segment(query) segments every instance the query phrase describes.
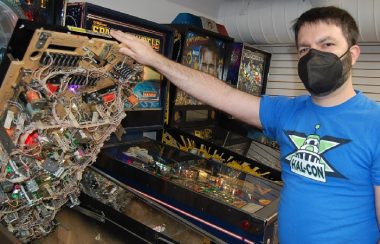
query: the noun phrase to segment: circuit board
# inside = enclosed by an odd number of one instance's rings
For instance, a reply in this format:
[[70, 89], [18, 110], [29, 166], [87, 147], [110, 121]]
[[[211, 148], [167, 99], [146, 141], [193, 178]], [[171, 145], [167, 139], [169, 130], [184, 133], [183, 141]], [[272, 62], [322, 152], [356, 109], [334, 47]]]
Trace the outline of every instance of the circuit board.
[[[0, 186], [0, 222], [22, 242], [29, 242], [51, 232], [56, 224], [54, 217], [63, 205], [74, 206], [79, 204], [79, 183], [84, 169], [96, 160], [98, 154], [104, 143], [116, 129], [125, 115], [124, 107], [127, 102], [133, 107], [139, 100], [132, 90], [143, 79], [145, 67], [118, 52], [119, 44], [114, 40], [101, 36], [78, 34], [68, 31], [53, 31], [42, 28], [36, 28], [26, 47], [22, 57], [13, 57], [11, 52], [7, 54], [9, 61], [5, 70], [0, 90]], [[15, 27], [21, 29], [25, 26], [19, 25]]]

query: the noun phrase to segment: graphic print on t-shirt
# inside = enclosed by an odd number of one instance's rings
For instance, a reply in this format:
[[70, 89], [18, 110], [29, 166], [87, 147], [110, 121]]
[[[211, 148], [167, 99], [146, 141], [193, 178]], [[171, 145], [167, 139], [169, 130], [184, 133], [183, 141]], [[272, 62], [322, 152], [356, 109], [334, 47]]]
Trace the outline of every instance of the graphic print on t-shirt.
[[[340, 178], [346, 178], [333, 167], [329, 161], [325, 158], [323, 154], [330, 150], [349, 142], [350, 140], [326, 136], [321, 137], [316, 133], [308, 135], [307, 134], [294, 131], [284, 131], [288, 138], [295, 147], [295, 151], [292, 152], [285, 157], [285, 162], [289, 164], [291, 171], [299, 175], [321, 182], [326, 182], [326, 177], [328, 176]], [[319, 124], [315, 126], [316, 130], [320, 128]]]

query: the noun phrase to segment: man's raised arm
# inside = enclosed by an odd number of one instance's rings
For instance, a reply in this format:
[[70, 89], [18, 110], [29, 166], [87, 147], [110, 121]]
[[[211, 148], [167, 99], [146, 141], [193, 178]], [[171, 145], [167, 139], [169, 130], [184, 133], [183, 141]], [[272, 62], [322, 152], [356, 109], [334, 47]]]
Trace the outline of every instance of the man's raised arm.
[[170, 60], [153, 50], [147, 42], [132, 35], [117, 31], [112, 30], [111, 35], [120, 42], [120, 52], [131, 57], [141, 64], [149, 66], [155, 69], [163, 75], [180, 89], [201, 101], [211, 106], [230, 114], [236, 118], [261, 129], [261, 123], [259, 117], [260, 98], [251, 95], [233, 88], [216, 78], [207, 74], [190, 68]]

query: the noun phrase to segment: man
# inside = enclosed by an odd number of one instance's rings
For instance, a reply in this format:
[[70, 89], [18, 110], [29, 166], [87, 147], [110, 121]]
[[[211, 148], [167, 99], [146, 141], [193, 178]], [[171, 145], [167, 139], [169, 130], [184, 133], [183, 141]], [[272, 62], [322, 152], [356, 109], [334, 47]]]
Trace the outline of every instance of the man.
[[281, 244], [294, 243], [299, 244], [308, 243], [376, 243], [380, 236], [376, 217], [375, 204], [380, 211], [380, 106], [367, 98], [360, 92], [354, 90], [352, 82], [352, 66], [359, 57], [360, 49], [357, 44], [358, 30], [355, 21], [346, 11], [333, 7], [323, 7], [309, 10], [300, 16], [294, 25], [296, 44], [300, 59], [298, 66], [299, 75], [311, 95], [294, 98], [264, 96], [259, 98], [237, 90], [206, 74], [192, 70], [171, 61], [156, 53], [144, 43], [131, 36], [118, 32], [112, 32], [113, 36], [121, 42], [121, 52], [134, 58], [141, 63], [153, 66], [177, 86], [206, 103], [226, 112], [243, 121], [263, 129], [266, 135], [277, 140], [281, 147], [282, 177], [284, 182], [279, 209], [279, 239]]

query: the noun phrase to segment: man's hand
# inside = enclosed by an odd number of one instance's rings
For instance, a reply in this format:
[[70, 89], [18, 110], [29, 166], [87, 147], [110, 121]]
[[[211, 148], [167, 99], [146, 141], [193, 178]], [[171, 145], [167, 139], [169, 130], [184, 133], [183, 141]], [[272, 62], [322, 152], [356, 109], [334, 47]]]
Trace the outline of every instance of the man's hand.
[[151, 47], [147, 41], [138, 38], [130, 34], [124, 33], [120, 31], [116, 30], [111, 30], [110, 35], [120, 42], [120, 52], [124, 54], [129, 56], [138, 62], [144, 65], [152, 66], [154, 64], [154, 60], [160, 55]]

